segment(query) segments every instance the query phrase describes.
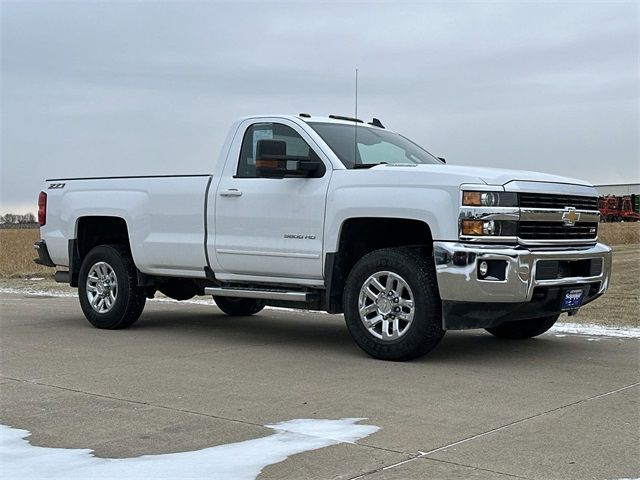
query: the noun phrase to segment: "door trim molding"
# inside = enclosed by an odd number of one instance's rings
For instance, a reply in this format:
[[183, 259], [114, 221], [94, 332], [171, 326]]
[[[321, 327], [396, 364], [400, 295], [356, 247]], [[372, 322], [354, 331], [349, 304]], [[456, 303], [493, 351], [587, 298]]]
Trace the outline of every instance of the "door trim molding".
[[258, 251], [242, 250], [228, 249], [216, 249], [216, 253], [221, 254], [245, 255], [254, 256], [261, 256], [280, 257], [310, 259], [319, 259], [321, 254], [294, 253], [284, 253], [278, 252]]

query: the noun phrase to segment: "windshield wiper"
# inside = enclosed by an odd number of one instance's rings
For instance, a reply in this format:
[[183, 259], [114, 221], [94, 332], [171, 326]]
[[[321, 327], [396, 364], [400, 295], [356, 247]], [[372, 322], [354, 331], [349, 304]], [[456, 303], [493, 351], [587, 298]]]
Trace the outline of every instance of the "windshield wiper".
[[388, 162], [378, 162], [380, 163], [362, 164], [354, 164], [353, 169], [366, 169], [371, 168], [375, 166], [384, 164], [388, 164]]

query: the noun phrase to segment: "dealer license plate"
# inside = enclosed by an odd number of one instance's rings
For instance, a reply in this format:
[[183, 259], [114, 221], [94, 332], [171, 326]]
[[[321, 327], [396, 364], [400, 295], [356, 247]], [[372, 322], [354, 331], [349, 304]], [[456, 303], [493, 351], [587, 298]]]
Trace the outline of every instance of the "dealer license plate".
[[564, 310], [572, 310], [577, 309], [581, 306], [583, 299], [585, 291], [584, 289], [569, 289], [564, 292], [562, 299], [561, 308]]

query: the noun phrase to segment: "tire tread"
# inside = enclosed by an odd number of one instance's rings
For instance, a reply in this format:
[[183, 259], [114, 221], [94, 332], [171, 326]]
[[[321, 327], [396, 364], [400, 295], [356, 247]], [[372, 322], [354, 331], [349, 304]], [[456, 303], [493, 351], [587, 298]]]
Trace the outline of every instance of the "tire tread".
[[[137, 270], [128, 248], [122, 245], [107, 244], [94, 247], [86, 256], [81, 266], [79, 278], [79, 295], [81, 307], [88, 321], [97, 328], [104, 329], [122, 329], [128, 327], [137, 321], [143, 310], [146, 302], [146, 297], [142, 288], [137, 286]], [[106, 258], [109, 263], [121, 262], [126, 277], [122, 278], [121, 272], [116, 272], [118, 279], [118, 297], [112, 310], [106, 314], [100, 314], [93, 310], [86, 297], [86, 276], [91, 265], [100, 259], [105, 260], [105, 256], [114, 258]], [[119, 265], [111, 265], [115, 270]]]
[[[442, 312], [433, 258], [422, 249], [411, 247], [402, 247], [376, 250], [360, 259], [349, 274], [345, 288], [344, 303], [345, 318], [349, 331], [356, 342], [366, 353], [378, 359], [401, 361], [410, 360], [424, 355], [433, 349], [440, 342], [445, 332], [442, 326]], [[383, 342], [369, 334], [360, 319], [357, 305], [361, 282], [373, 272], [385, 269], [399, 273], [401, 269], [403, 278], [410, 283], [414, 296], [414, 303], [423, 303], [424, 312], [417, 312], [410, 330], [399, 339], [392, 342]]]

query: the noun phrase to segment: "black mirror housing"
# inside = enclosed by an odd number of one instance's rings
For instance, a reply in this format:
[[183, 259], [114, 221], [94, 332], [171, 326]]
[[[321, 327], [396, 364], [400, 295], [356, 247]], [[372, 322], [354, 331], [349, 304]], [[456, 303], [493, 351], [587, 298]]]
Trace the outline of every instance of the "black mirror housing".
[[308, 177], [317, 177], [320, 172], [324, 175], [324, 170], [322, 162], [299, 157], [283, 155], [266, 155], [256, 160], [256, 176], [263, 178]]
[[325, 170], [324, 165], [314, 152], [310, 151], [311, 158], [298, 156], [286, 155], [286, 142], [279, 140], [262, 139], [257, 142], [256, 163], [256, 176], [264, 178], [307, 177], [320, 177], [324, 175]]

